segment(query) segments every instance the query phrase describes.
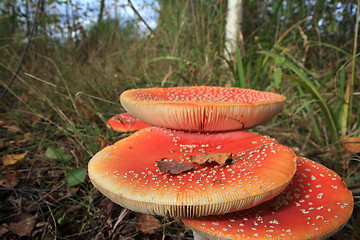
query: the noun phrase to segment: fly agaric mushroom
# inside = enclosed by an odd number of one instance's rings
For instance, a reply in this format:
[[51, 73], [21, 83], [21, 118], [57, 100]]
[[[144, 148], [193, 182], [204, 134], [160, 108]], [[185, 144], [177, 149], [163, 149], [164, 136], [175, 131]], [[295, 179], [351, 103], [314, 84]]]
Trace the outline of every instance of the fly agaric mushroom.
[[[181, 216], [193, 217], [232, 212], [240, 209], [249, 208], [272, 198], [284, 190], [291, 180], [296, 170], [295, 154], [287, 147], [280, 145], [274, 139], [246, 131], [236, 131], [209, 133], [192, 133], [156, 127], [150, 127], [138, 131], [132, 135], [100, 151], [90, 160], [88, 168], [90, 178], [94, 186], [113, 201], [126, 208], [143, 213], [174, 217]], [[202, 165], [190, 162], [193, 157], [210, 153], [232, 153], [232, 162], [227, 165], [218, 165], [211, 163]], [[182, 163], [193, 164], [196, 169], [185, 168], [177, 174], [170, 174], [159, 169], [158, 162], [178, 163], [177, 167], [181, 168]]]
[[174, 129], [197, 131], [222, 131], [242, 129], [247, 129], [267, 121], [281, 111], [285, 102], [285, 97], [278, 94], [247, 89], [198, 86], [196, 87], [153, 88], [147, 89], [135, 89], [126, 91], [121, 94], [120, 99], [122, 106], [131, 114], [143, 121], [153, 125]]
[[338, 230], [342, 228], [351, 215], [353, 208], [353, 199], [352, 194], [337, 174], [323, 166], [310, 160], [303, 158], [297, 158], [297, 171], [289, 186], [279, 195], [273, 199], [250, 209], [245, 210], [218, 216], [210, 216], [198, 218], [182, 218], [183, 222], [194, 231], [195, 239], [308, 239], [324, 239], [335, 233]]
[[139, 130], [143, 128], [149, 127], [152, 125], [147, 124], [128, 113], [124, 113], [113, 116], [109, 119], [106, 126], [116, 131], [123, 132], [130, 132]]

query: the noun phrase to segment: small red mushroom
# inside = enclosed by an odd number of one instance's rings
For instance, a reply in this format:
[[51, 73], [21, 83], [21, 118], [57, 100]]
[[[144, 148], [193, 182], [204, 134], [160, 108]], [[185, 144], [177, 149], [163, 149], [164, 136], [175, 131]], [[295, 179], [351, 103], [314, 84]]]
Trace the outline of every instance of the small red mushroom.
[[[94, 186], [113, 201], [128, 209], [143, 213], [174, 217], [181, 216], [191, 217], [232, 212], [240, 209], [249, 208], [272, 198], [284, 190], [291, 180], [296, 170], [295, 154], [289, 148], [279, 144], [274, 139], [246, 131], [237, 131], [206, 133], [193, 133], [155, 127], [150, 127], [137, 131], [132, 135], [100, 151], [91, 159], [88, 166], [89, 176]], [[232, 160], [231, 164], [218, 165], [211, 163], [201, 165], [192, 162], [192, 157], [209, 153], [231, 153]], [[159, 169], [158, 162], [194, 164], [195, 168], [187, 168], [183, 171], [176, 171], [177, 175]]]
[[182, 218], [183, 222], [194, 231], [195, 239], [325, 239], [343, 227], [349, 218], [353, 210], [353, 199], [352, 194], [338, 175], [320, 164], [304, 158], [297, 158], [297, 171], [289, 186], [278, 196], [271, 200], [261, 204], [253, 208], [223, 215], [202, 217], [200, 218]]
[[286, 98], [278, 94], [247, 89], [216, 87], [199, 86], [195, 87], [154, 88], [146, 89], [135, 89], [126, 91], [121, 94], [120, 99], [122, 105], [128, 112], [143, 121], [153, 125], [174, 129], [186, 130], [198, 132], [207, 131], [222, 131], [247, 129], [263, 123], [269, 120], [282, 110]]
[[131, 132], [139, 130], [143, 128], [144, 128], [152, 126], [136, 118], [130, 114], [128, 113], [123, 113], [114, 116], [109, 119], [107, 123], [107, 126], [112, 129], [116, 131], [123, 132]]

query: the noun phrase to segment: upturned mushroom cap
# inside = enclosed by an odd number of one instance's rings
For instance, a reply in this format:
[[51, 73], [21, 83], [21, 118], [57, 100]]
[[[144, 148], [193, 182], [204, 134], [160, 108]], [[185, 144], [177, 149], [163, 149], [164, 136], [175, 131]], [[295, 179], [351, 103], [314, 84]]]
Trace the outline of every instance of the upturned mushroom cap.
[[[280, 193], [289, 183], [296, 170], [295, 154], [288, 148], [279, 144], [273, 139], [254, 133], [246, 131], [239, 131], [208, 133], [192, 133], [155, 127], [150, 127], [138, 131], [129, 137], [119, 141], [113, 145], [103, 149], [90, 160], [88, 168], [90, 178], [94, 186], [113, 201], [126, 208], [139, 212], [173, 217], [182, 216], [203, 216], [213, 214], [221, 214], [251, 207], [269, 199]], [[232, 163], [222, 166], [211, 163], [202, 165], [191, 163], [197, 168], [177, 174], [172, 174], [159, 170], [157, 161], [172, 163], [190, 163], [194, 155], [198, 156], [206, 153], [232, 153]], [[181, 166], [174, 166], [174, 168], [181, 168]]]
[[175, 129], [195, 131], [223, 131], [241, 129], [247, 129], [263, 123], [269, 120], [282, 110], [286, 98], [278, 94], [247, 89], [233, 88], [199, 86], [197, 87], [152, 88], [148, 89], [135, 89], [126, 91], [121, 94], [120, 99], [122, 106], [130, 113], [141, 120], [152, 125]]
[[114, 116], [109, 119], [107, 123], [107, 126], [112, 129], [116, 131], [123, 132], [130, 132], [139, 130], [148, 127], [152, 126], [136, 118], [130, 114], [128, 113], [123, 113]]
[[344, 225], [351, 215], [353, 208], [353, 199], [352, 194], [337, 174], [323, 166], [310, 160], [303, 158], [298, 158], [297, 163], [298, 169], [293, 179], [290, 184], [283, 193], [271, 200], [249, 209], [219, 216], [212, 216], [197, 218], [182, 218], [183, 222], [204, 239], [325, 239], [334, 233]]

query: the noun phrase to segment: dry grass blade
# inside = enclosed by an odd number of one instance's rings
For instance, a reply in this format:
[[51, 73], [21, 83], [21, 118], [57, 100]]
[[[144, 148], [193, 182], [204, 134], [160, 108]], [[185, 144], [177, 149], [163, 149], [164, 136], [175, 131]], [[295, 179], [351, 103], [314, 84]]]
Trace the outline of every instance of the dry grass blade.
[[117, 227], [122, 221], [128, 213], [129, 211], [129, 210], [124, 208], [121, 212], [112, 230], [111, 234], [112, 236]]

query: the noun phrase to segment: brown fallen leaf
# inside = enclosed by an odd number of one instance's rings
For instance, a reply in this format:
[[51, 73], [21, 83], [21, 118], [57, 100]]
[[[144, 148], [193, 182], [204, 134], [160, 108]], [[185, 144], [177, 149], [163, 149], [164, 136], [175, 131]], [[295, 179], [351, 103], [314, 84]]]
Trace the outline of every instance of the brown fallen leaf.
[[29, 215], [25, 214], [23, 214], [18, 222], [13, 222], [8, 225], [8, 229], [12, 232], [20, 237], [26, 236], [30, 237], [31, 235], [31, 233], [35, 225], [36, 221], [36, 216]]
[[103, 139], [98, 136], [97, 137], [98, 144], [99, 144], [101, 148], [104, 148], [110, 145], [111, 145], [111, 143]]
[[2, 159], [2, 163], [6, 166], [11, 165], [13, 165], [24, 159], [24, 158], [27, 154], [28, 153], [27, 151], [21, 154], [11, 154], [3, 155], [1, 161]]
[[68, 197], [75, 195], [76, 192], [80, 189], [80, 185], [78, 185], [71, 187], [67, 186], [67, 189], [66, 196], [70, 196]]
[[157, 161], [157, 165], [156, 165], [162, 173], [168, 173], [176, 175], [176, 174], [180, 174], [184, 172], [189, 171], [196, 168], [193, 164], [189, 163], [181, 162], [171, 162], [161, 161]]
[[215, 162], [216, 163], [220, 166], [222, 166], [226, 164], [229, 164], [232, 159], [232, 153], [208, 153], [210, 154], [205, 154], [197, 155], [193, 157], [192, 162], [194, 162], [198, 164], [202, 164]]
[[2, 128], [3, 128], [10, 132], [15, 133], [20, 132], [20, 128], [16, 125], [3, 125]]
[[94, 120], [96, 116], [96, 110], [92, 108], [91, 108], [86, 111], [86, 115], [89, 120]]
[[343, 146], [344, 150], [348, 151], [352, 153], [360, 153], [360, 137], [347, 137], [341, 141]]
[[3, 223], [0, 227], [0, 238], [6, 233], [9, 231], [8, 228], [8, 227], [6, 223]]
[[20, 172], [16, 171], [17, 172], [9, 173], [4, 175], [4, 178], [0, 179], [0, 186], [4, 187], [5, 188], [11, 188], [17, 186], [20, 181], [19, 177], [23, 176], [22, 175]]
[[0, 128], [1, 128], [13, 133], [16, 133], [20, 131], [20, 129], [17, 123], [12, 120], [8, 115], [3, 115], [1, 116], [0, 117]]
[[140, 213], [137, 213], [137, 230], [142, 232], [146, 234], [155, 234], [157, 229], [158, 229], [162, 226], [159, 220], [156, 218], [154, 216]]

